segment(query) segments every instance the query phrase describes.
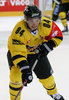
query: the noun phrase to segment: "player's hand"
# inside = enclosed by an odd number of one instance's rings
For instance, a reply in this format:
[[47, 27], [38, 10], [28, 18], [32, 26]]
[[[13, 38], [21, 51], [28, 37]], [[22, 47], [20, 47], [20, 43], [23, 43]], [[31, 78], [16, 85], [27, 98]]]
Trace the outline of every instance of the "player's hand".
[[47, 55], [52, 49], [53, 51], [53, 47], [50, 46], [49, 43], [45, 42], [43, 43], [36, 48], [36, 53], [38, 53], [42, 55], [43, 56]]
[[26, 79], [28, 84], [29, 83], [32, 82], [33, 78], [31, 69], [29, 65], [26, 61], [22, 61], [19, 65], [20, 66], [20, 70], [22, 73], [22, 83], [23, 81], [23, 84]]
[[32, 73], [32, 71], [28, 70], [30, 71], [26, 70], [29, 72], [23, 72], [22, 75], [22, 82], [23, 84], [26, 79], [27, 81], [28, 82], [24, 85], [26, 86], [28, 85], [26, 84], [32, 82], [33, 78]]
[[45, 43], [38, 46], [39, 52], [42, 56], [47, 55], [49, 51], [48, 51], [44, 45]]

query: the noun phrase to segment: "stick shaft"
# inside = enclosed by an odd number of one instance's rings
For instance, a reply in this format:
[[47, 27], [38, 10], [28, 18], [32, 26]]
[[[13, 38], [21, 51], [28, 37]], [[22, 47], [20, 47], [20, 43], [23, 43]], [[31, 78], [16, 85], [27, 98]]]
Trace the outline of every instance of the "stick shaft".
[[22, 85], [21, 87], [14, 100], [18, 100], [17, 99], [21, 92], [23, 88], [27, 82], [27, 80], [25, 80], [25, 81]]
[[[25, 81], [22, 85], [21, 87], [14, 100], [18, 100], [17, 99], [21, 92], [23, 88], [27, 82], [27, 80], [25, 80]], [[38, 59], [36, 59], [34, 65], [33, 63], [32, 71], [33, 71], [36, 65], [37, 64], [40, 57], [40, 56], [39, 54]]]

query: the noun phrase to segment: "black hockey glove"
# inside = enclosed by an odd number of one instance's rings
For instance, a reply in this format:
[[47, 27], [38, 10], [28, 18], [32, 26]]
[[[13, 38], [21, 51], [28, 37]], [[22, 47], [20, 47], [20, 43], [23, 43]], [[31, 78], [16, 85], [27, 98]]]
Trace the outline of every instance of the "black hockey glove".
[[25, 85], [26, 87], [28, 82], [29, 83], [32, 82], [33, 78], [31, 69], [29, 65], [26, 61], [23, 61], [18, 64], [20, 66], [20, 70], [22, 73], [22, 82], [23, 84], [26, 79], [27, 81], [27, 83]]
[[49, 42], [44, 42], [40, 45], [37, 47], [36, 52], [37, 53], [41, 54], [41, 56], [45, 56], [46, 55], [52, 50], [54, 49], [52, 48], [56, 45], [55, 44], [52, 40], [47, 41]]

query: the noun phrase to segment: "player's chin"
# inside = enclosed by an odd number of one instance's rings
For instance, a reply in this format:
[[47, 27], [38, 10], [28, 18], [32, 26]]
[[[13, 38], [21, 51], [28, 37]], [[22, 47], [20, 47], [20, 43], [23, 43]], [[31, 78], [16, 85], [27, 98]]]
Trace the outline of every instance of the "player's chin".
[[37, 29], [37, 27], [32, 27], [31, 29], [32, 31]]

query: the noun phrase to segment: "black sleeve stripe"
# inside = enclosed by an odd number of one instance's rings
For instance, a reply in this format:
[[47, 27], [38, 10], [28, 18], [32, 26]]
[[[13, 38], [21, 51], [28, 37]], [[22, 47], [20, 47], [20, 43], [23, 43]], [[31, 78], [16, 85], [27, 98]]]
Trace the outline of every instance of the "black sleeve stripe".
[[23, 45], [25, 44], [20, 41], [15, 39], [12, 39], [12, 44], [19, 45]]
[[28, 64], [26, 60], [23, 60], [16, 65], [20, 67], [20, 68], [24, 66], [28, 66]]
[[57, 39], [63, 40], [63, 37], [59, 37], [57, 36], [53, 38], [59, 38]]
[[12, 57], [12, 61], [13, 61], [19, 58], [24, 57], [26, 57], [21, 55], [17, 55]]
[[67, 19], [65, 18], [61, 18], [61, 20]]

